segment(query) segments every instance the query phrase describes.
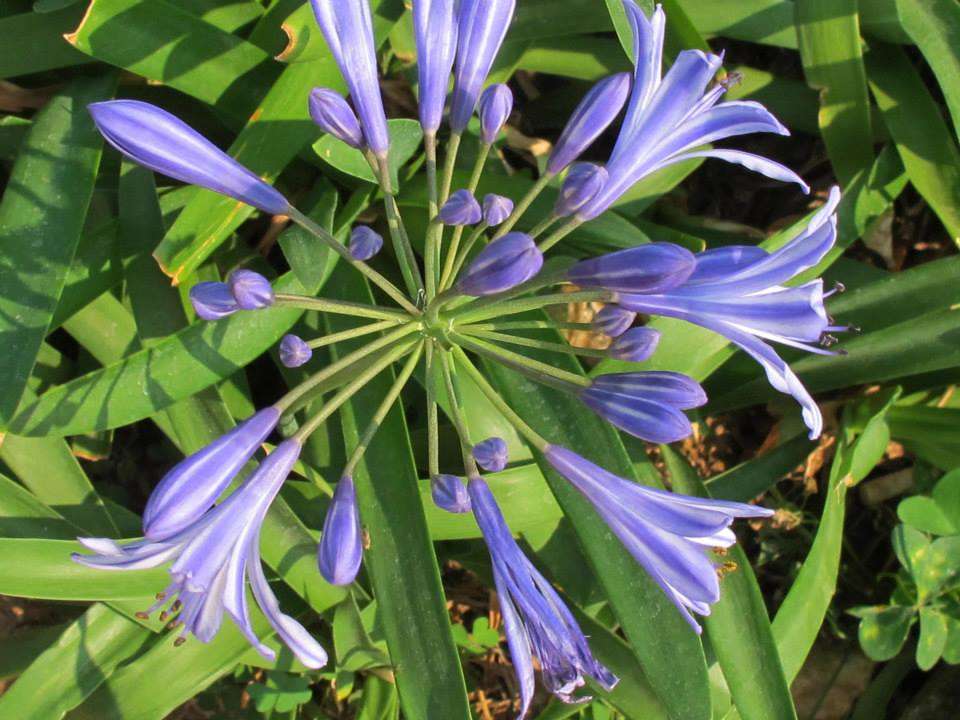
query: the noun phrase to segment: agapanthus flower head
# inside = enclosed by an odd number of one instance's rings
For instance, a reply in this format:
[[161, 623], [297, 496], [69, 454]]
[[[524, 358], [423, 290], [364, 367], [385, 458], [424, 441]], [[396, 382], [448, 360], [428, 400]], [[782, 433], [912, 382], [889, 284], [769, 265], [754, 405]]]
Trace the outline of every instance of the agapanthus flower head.
[[175, 535], [194, 523], [213, 506], [217, 499], [252, 457], [277, 425], [281, 413], [274, 407], [268, 407], [258, 412], [212, 443], [180, 462], [166, 474], [150, 495], [142, 517], [145, 537], [150, 541], [161, 542]]
[[796, 183], [807, 192], [808, 187], [796, 173], [780, 164], [757, 155], [737, 150], [697, 149], [719, 140], [745, 134], [763, 132], [787, 135], [789, 131], [759, 103], [748, 101], [719, 102], [727, 88], [720, 83], [708, 91], [708, 86], [721, 67], [723, 57], [696, 50], [681, 51], [665, 77], [661, 77], [665, 17], [659, 5], [649, 20], [632, 0], [624, 1], [633, 32], [636, 63], [632, 90], [620, 134], [606, 166], [610, 178], [603, 189], [578, 212], [578, 217], [585, 221], [597, 217], [612, 205], [625, 191], [650, 174], [670, 165], [694, 158], [716, 158], [743, 166], [777, 180]]
[[449, 121], [452, 130], [458, 134], [465, 129], [476, 108], [481, 91], [505, 36], [515, 10], [515, 0], [460, 0], [458, 20], [458, 44], [455, 66], [455, 81]]
[[237, 312], [240, 308], [228, 285], [222, 282], [202, 282], [193, 286], [188, 294], [194, 310], [201, 319], [208, 321], [215, 321], [229, 316]]
[[617, 305], [605, 305], [597, 314], [593, 320], [593, 325], [596, 330], [613, 338], [619, 337], [630, 329], [636, 320], [637, 313], [624, 309]]
[[421, 125], [426, 133], [435, 133], [441, 124], [449, 81], [456, 53], [458, 33], [456, 0], [414, 0], [412, 9], [417, 52], [419, 83], [419, 114]]
[[695, 257], [691, 252], [677, 245], [659, 242], [641, 245], [579, 262], [567, 272], [569, 281], [581, 287], [594, 287], [623, 292], [652, 292], [676, 287], [690, 276], [695, 266]]
[[234, 298], [241, 310], [255, 310], [270, 307], [274, 301], [274, 292], [269, 280], [261, 274], [245, 269], [239, 269], [231, 272], [227, 283]]
[[472, 449], [472, 455], [479, 466], [483, 469], [490, 472], [499, 472], [505, 469], [509, 461], [509, 454], [506, 442], [501, 437], [491, 437], [475, 445]]
[[622, 430], [649, 442], [668, 443], [680, 440], [692, 434], [692, 426], [683, 411], [701, 406], [706, 403], [707, 397], [701, 386], [694, 380], [680, 373], [661, 371], [605, 374], [594, 377], [591, 385], [580, 391], [580, 399], [596, 413]]
[[594, 657], [578, 624], [555, 590], [526, 557], [515, 542], [489, 487], [480, 477], [470, 478], [468, 486], [474, 514], [491, 556], [495, 583], [504, 620], [505, 631], [521, 693], [521, 718], [527, 714], [533, 697], [534, 685], [534, 657], [539, 663], [546, 688], [566, 703], [589, 699], [585, 697], [575, 698], [573, 694], [585, 684], [586, 676], [608, 691], [616, 685], [618, 679]]
[[431, 488], [432, 498], [437, 507], [454, 514], [463, 514], [471, 511], [471, 504], [467, 487], [463, 481], [457, 476], [445, 474], [435, 475], [431, 480]]
[[461, 189], [453, 193], [439, 210], [438, 218], [443, 224], [451, 226], [458, 226], [473, 225], [480, 222], [483, 217], [482, 209], [475, 196], [468, 189]]
[[774, 511], [753, 505], [693, 497], [648, 488], [607, 471], [566, 448], [554, 445], [546, 449], [545, 456], [554, 469], [586, 497], [629, 552], [663, 589], [691, 626], [699, 633], [701, 629], [691, 613], [708, 615], [720, 592], [717, 570], [707, 552], [711, 547], [726, 548], [736, 543], [736, 537], [730, 527], [734, 519], [770, 517]]
[[352, 108], [340, 94], [330, 88], [314, 88], [310, 93], [308, 105], [310, 115], [313, 121], [320, 129], [356, 149], [362, 149], [366, 146], [362, 128], [356, 115]]
[[492, 144], [507, 121], [513, 108], [513, 93], [507, 85], [499, 83], [487, 88], [480, 97], [478, 109], [479, 113], [482, 143]]
[[574, 111], [550, 155], [547, 164], [547, 172], [553, 175], [558, 174], [573, 162], [607, 129], [620, 113], [630, 92], [631, 79], [629, 73], [624, 72], [610, 76], [596, 83], [586, 95]]
[[514, 207], [514, 202], [510, 199], [504, 196], [495, 194], [488, 194], [484, 197], [483, 208], [483, 222], [490, 227], [496, 227], [505, 221], [512, 214]]
[[658, 330], [648, 327], [638, 327], [629, 330], [615, 339], [608, 350], [608, 354], [615, 359], [631, 362], [642, 362], [650, 358], [654, 353], [659, 343], [661, 334]]
[[377, 59], [370, 8], [368, 2], [361, 0], [310, 0], [315, 16], [332, 54], [346, 83], [362, 129], [366, 144], [375, 155], [386, 158], [390, 141], [386, 118], [379, 86]]
[[282, 364], [288, 368], [298, 368], [308, 363], [312, 359], [313, 352], [309, 344], [297, 335], [292, 334], [288, 334], [283, 337], [279, 346], [279, 356]]
[[323, 530], [318, 550], [318, 563], [321, 574], [331, 584], [341, 586], [348, 585], [354, 581], [359, 571], [363, 553], [360, 521], [355, 486], [352, 476], [343, 476], [338, 483], [324, 522]]
[[827, 333], [846, 329], [832, 324], [825, 310], [822, 280], [814, 280], [794, 288], [781, 285], [820, 262], [836, 241], [836, 208], [840, 200], [839, 189], [833, 188], [827, 202], [801, 231], [779, 250], [770, 253], [753, 246], [728, 246], [698, 253], [694, 271], [682, 284], [651, 295], [625, 293], [618, 298], [619, 303], [630, 310], [679, 318], [717, 332], [741, 347], [762, 365], [771, 384], [779, 391], [790, 394], [800, 402], [804, 420], [813, 439], [822, 432], [822, 416], [816, 403], [790, 368], [765, 341], [774, 341], [823, 355], [832, 352], [816, 345]]
[[461, 295], [482, 296], [496, 294], [513, 288], [533, 278], [543, 266], [543, 256], [536, 244], [530, 236], [519, 232], [512, 232], [487, 244], [468, 266], [456, 286]]
[[90, 104], [88, 108], [100, 132], [111, 145], [127, 157], [152, 170], [189, 184], [198, 185], [238, 200], [272, 214], [284, 214], [291, 208], [283, 195], [175, 116], [151, 104], [133, 100], [115, 100]]
[[256, 601], [277, 634], [303, 664], [311, 668], [320, 668], [328, 661], [325, 651], [295, 619], [282, 613], [262, 568], [259, 549], [260, 530], [269, 507], [297, 459], [302, 446], [289, 439], [277, 447], [230, 497], [177, 533], [160, 541], [145, 540], [122, 546], [107, 538], [81, 539], [81, 543], [96, 555], [74, 555], [73, 560], [90, 567], [108, 570], [133, 570], [155, 567], [172, 561], [170, 569], [171, 583], [159, 596], [155, 606], [144, 612], [143, 617], [169, 604], [160, 618], [179, 612], [174, 622], [182, 627], [178, 645], [190, 633], [203, 642], [210, 642], [217, 633], [225, 611], [258, 652], [272, 662], [277, 655], [257, 637], [251, 625], [245, 589], [248, 577]]
[[351, 233], [349, 244], [349, 250], [351, 257], [359, 261], [367, 261], [374, 257], [379, 253], [383, 246], [384, 241], [382, 236], [371, 228], [367, 226], [355, 226]]
[[570, 169], [561, 187], [554, 210], [554, 214], [559, 217], [566, 217], [574, 214], [595, 196], [607, 181], [608, 175], [606, 169], [601, 166], [591, 163], [576, 163]]

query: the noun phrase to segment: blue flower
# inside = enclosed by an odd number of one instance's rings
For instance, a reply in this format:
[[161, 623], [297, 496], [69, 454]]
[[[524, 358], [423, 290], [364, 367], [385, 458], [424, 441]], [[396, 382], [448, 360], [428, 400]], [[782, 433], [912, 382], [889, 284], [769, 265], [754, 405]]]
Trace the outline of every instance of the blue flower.
[[475, 445], [472, 449], [472, 454], [475, 460], [480, 467], [490, 472], [499, 472], [505, 469], [509, 461], [509, 456], [507, 444], [502, 438], [496, 437], [492, 437]]
[[180, 612], [175, 623], [184, 626], [176, 644], [184, 643], [187, 633], [209, 643], [219, 631], [225, 611], [257, 651], [271, 662], [276, 659], [274, 651], [262, 643], [252, 629], [245, 589], [248, 577], [255, 599], [274, 630], [302, 663], [311, 668], [320, 668], [328, 661], [325, 651], [295, 619], [282, 613], [264, 574], [259, 553], [259, 535], [267, 511], [299, 455], [301, 446], [293, 440], [282, 443], [230, 497], [176, 534], [160, 541], [144, 540], [123, 546], [105, 538], [81, 539], [82, 545], [98, 554], [72, 556], [75, 561], [90, 567], [108, 570], [132, 570], [156, 567], [171, 561], [170, 574], [172, 582], [159, 596], [156, 605], [140, 615], [146, 616], [167, 604], [171, 604], [161, 617]]
[[451, 475], [442, 474], [434, 476], [431, 480], [431, 488], [432, 498], [437, 507], [454, 514], [463, 514], [471, 511], [471, 503], [467, 488], [459, 477]]
[[515, 7], [515, 0], [461, 0], [458, 19], [458, 44], [455, 67], [455, 81], [449, 121], [451, 129], [456, 133], [462, 133], [474, 112], [482, 89], [508, 29]]
[[111, 145], [126, 156], [147, 168], [184, 182], [201, 186], [236, 199], [272, 214], [285, 214], [291, 209], [286, 199], [276, 190], [255, 174], [240, 164], [182, 121], [164, 110], [145, 102], [130, 100], [117, 100], [90, 104], [88, 108], [100, 132]]
[[357, 226], [352, 230], [349, 245], [350, 254], [355, 260], [362, 261], [367, 261], [374, 257], [379, 253], [383, 246], [383, 237], [377, 232], [366, 226]]
[[647, 327], [639, 327], [629, 330], [614, 341], [608, 350], [608, 354], [613, 358], [620, 360], [632, 362], [642, 362], [650, 358], [654, 353], [660, 341], [661, 333], [655, 329]]
[[579, 392], [580, 399], [596, 413], [617, 427], [641, 439], [658, 443], [669, 443], [688, 437], [692, 431], [690, 421], [682, 411], [706, 404], [707, 397], [700, 385], [692, 379], [679, 373], [659, 371], [607, 374], [594, 377], [591, 384]]
[[597, 314], [593, 320], [593, 326], [597, 331], [605, 334], [613, 338], [618, 337], [629, 330], [635, 321], [637, 316], [635, 312], [630, 311], [615, 305], [605, 305]]
[[710, 548], [728, 548], [737, 541], [730, 526], [735, 518], [768, 517], [774, 513], [766, 508], [731, 502], [698, 498], [648, 488], [611, 473], [566, 448], [552, 445], [544, 452], [548, 462], [593, 504], [598, 513], [635, 559], [657, 582], [696, 632], [702, 631], [691, 613], [710, 615], [711, 605], [719, 599], [720, 588], [716, 568], [706, 552]]
[[470, 478], [468, 486], [474, 514], [491, 556], [495, 583], [504, 620], [505, 631], [520, 689], [522, 705], [519, 717], [524, 717], [529, 710], [534, 690], [534, 658], [539, 662], [545, 686], [564, 702], [575, 702], [590, 699], [585, 697], [574, 698], [573, 693], [585, 684], [585, 675], [607, 690], [612, 690], [618, 679], [595, 659], [578, 624], [548, 581], [541, 575], [516, 544], [489, 488], [481, 478]]
[[279, 356], [282, 364], [288, 368], [295, 368], [300, 367], [309, 362], [313, 355], [313, 351], [309, 345], [303, 339], [296, 335], [292, 334], [287, 334], [282, 339], [279, 348]]
[[236, 313], [240, 308], [228, 285], [222, 282], [202, 282], [193, 286], [188, 294], [194, 310], [201, 319], [208, 321], [215, 321]]
[[576, 163], [571, 168], [562, 185], [554, 210], [554, 214], [559, 217], [565, 217], [574, 214], [595, 196], [605, 184], [608, 178], [608, 173], [603, 167], [590, 163]]
[[696, 268], [683, 284], [659, 293], [619, 295], [618, 303], [633, 311], [679, 318], [717, 332], [741, 347], [764, 367], [769, 381], [778, 391], [790, 394], [799, 401], [812, 439], [822, 432], [822, 416], [816, 403], [790, 368], [765, 341], [770, 340], [816, 353], [829, 354], [827, 350], [816, 346], [828, 332], [846, 329], [832, 325], [824, 307], [823, 280], [815, 280], [796, 287], [784, 287], [783, 283], [817, 264], [834, 245], [836, 238], [836, 208], [840, 198], [839, 189], [833, 188], [828, 201], [803, 230], [777, 251], [770, 253], [754, 246], [729, 246], [705, 251], [696, 255]]
[[643, 178], [667, 166], [694, 158], [716, 158], [738, 164], [777, 180], [797, 183], [806, 193], [809, 187], [793, 171], [768, 159], [738, 150], [696, 149], [718, 140], [749, 133], [766, 132], [788, 136], [788, 130], [757, 102], [735, 101], [717, 104], [727, 89], [721, 84], [708, 91], [708, 85], [721, 67], [722, 57], [697, 50], [682, 51], [665, 77], [661, 78], [662, 57], [665, 16], [659, 5], [649, 20], [632, 0], [626, 0], [624, 4], [633, 30], [636, 64], [633, 87], [622, 129], [606, 167], [610, 178], [601, 191], [577, 213], [581, 220], [590, 220], [602, 214], [627, 190]]
[[256, 310], [272, 306], [274, 299], [274, 292], [268, 279], [262, 275], [250, 270], [240, 269], [231, 273], [227, 283], [234, 298], [239, 308], [245, 310]]
[[344, 98], [334, 91], [327, 88], [314, 88], [310, 94], [308, 104], [309, 112], [314, 123], [323, 131], [335, 137], [353, 148], [361, 150], [365, 148], [365, 141], [362, 128], [356, 114]]
[[468, 266], [456, 286], [460, 294], [475, 296], [484, 296], [506, 291], [523, 283], [537, 275], [543, 265], [543, 256], [530, 236], [519, 232], [511, 232], [485, 246]]
[[473, 194], [469, 190], [461, 189], [453, 193], [440, 209], [438, 217], [440, 221], [446, 225], [455, 226], [472, 225], [480, 222], [483, 216], [481, 207]]
[[509, 87], [504, 84], [494, 84], [486, 89], [481, 96], [479, 102], [479, 112], [482, 142], [486, 144], [492, 144], [509, 117], [513, 107], [513, 95]]
[[367, 0], [311, 0], [314, 14], [333, 56], [348, 87], [368, 147], [378, 156], [383, 158], [387, 156], [390, 141], [385, 113], [379, 86], [377, 59], [370, 9]]
[[434, 135], [441, 124], [448, 86], [456, 52], [458, 33], [455, 0], [413, 0], [413, 15], [415, 36], [418, 58], [419, 92], [419, 114], [421, 125], [425, 133]]
[[510, 198], [495, 194], [488, 194], [484, 197], [483, 208], [483, 220], [486, 225], [490, 227], [496, 227], [505, 221], [513, 211], [514, 207], [514, 203]]
[[346, 476], [340, 479], [325, 518], [322, 535], [318, 549], [318, 563], [320, 571], [324, 578], [333, 585], [344, 586], [353, 582], [359, 571], [363, 553], [359, 513], [354, 482], [352, 477]]
[[679, 246], [668, 243], [650, 243], [579, 262], [568, 271], [567, 276], [570, 282], [581, 287], [598, 287], [616, 291], [638, 293], [669, 289], [683, 282], [695, 269], [695, 257], [691, 252]]

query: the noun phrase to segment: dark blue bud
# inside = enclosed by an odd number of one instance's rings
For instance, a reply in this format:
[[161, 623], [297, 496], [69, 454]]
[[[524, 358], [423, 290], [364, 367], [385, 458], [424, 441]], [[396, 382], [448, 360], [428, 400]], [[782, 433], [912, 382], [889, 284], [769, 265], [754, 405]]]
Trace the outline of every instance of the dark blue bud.
[[311, 359], [313, 352], [309, 345], [298, 336], [292, 334], [288, 334], [283, 337], [279, 347], [279, 353], [280, 359], [283, 365], [288, 368], [295, 368], [303, 366]]
[[475, 460], [481, 468], [490, 472], [499, 472], [506, 468], [509, 461], [509, 455], [506, 443], [502, 438], [496, 437], [492, 437], [475, 445], [472, 450], [472, 454]]
[[542, 253], [530, 236], [519, 232], [512, 232], [488, 244], [468, 266], [464, 275], [458, 282], [456, 287], [461, 294], [475, 296], [491, 295], [508, 290], [533, 278], [541, 269], [544, 261]]
[[642, 362], [648, 359], [654, 354], [660, 339], [660, 332], [652, 328], [644, 327], [638, 327], [630, 330], [615, 340], [608, 351], [610, 357], [620, 360], [634, 362]]
[[513, 106], [513, 93], [506, 84], [494, 84], [487, 88], [481, 96], [478, 105], [481, 129], [481, 137], [484, 144], [492, 144], [510, 116]]
[[461, 189], [452, 194], [440, 210], [438, 215], [441, 222], [447, 225], [455, 226], [474, 225], [482, 220], [482, 210], [474, 195], [466, 189]]
[[352, 477], [346, 476], [341, 479], [337, 486], [331, 504], [328, 509], [318, 550], [318, 563], [321, 574], [331, 584], [341, 586], [349, 585], [357, 577], [362, 559], [362, 541], [359, 514], [354, 483]]
[[557, 216], [562, 217], [572, 215], [585, 205], [602, 189], [608, 178], [606, 168], [590, 163], [576, 163], [570, 170], [561, 188], [554, 211]]
[[352, 231], [349, 243], [349, 250], [351, 257], [359, 261], [366, 261], [377, 255], [383, 247], [383, 239], [381, 235], [367, 226], [357, 226]]
[[353, 148], [362, 150], [365, 146], [364, 136], [357, 117], [353, 110], [344, 98], [333, 90], [326, 88], [316, 88], [311, 91], [309, 98], [309, 113], [315, 124], [323, 131], [337, 138]]
[[471, 504], [469, 494], [465, 484], [458, 477], [451, 475], [439, 475], [432, 478], [431, 483], [431, 490], [434, 503], [440, 508], [448, 512], [456, 514], [471, 512]]
[[637, 313], [625, 309], [617, 305], [607, 305], [598, 312], [593, 321], [593, 325], [596, 330], [613, 338], [618, 337], [627, 331], [632, 326], [636, 319]]
[[568, 271], [568, 279], [576, 285], [583, 287], [598, 287], [624, 293], [659, 293], [683, 283], [693, 272], [696, 266], [696, 258], [688, 249], [669, 243], [650, 243], [579, 262]]
[[510, 216], [514, 208], [514, 202], [510, 199], [501, 195], [491, 194], [485, 195], [483, 206], [483, 219], [486, 225], [490, 227], [495, 227], [501, 224]]
[[237, 312], [240, 308], [226, 283], [218, 282], [202, 282], [192, 287], [189, 294], [191, 303], [198, 316], [203, 320], [212, 321], [221, 319]]
[[229, 288], [240, 309], [247, 310], [256, 310], [272, 306], [274, 299], [274, 292], [269, 280], [262, 275], [250, 270], [241, 269], [233, 272], [228, 279]]

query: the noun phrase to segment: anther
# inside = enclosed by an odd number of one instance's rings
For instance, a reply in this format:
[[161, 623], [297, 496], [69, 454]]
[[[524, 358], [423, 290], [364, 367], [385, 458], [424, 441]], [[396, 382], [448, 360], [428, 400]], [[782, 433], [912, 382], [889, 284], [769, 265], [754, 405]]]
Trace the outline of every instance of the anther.
[[741, 83], [744, 77], [742, 73], [736, 71], [728, 73], [719, 83], [719, 84], [727, 90]]
[[181, 646], [186, 642], [186, 638], [182, 636], [180, 636], [174, 640], [174, 646], [177, 647]]
[[163, 591], [156, 593], [155, 599], [158, 601], [161, 601], [165, 599], [167, 594]]
[[168, 611], [162, 611], [159, 616], [159, 620], [162, 622], [166, 622], [170, 615]]
[[820, 338], [820, 342], [819, 344], [823, 347], [828, 348], [834, 345], [840, 341], [834, 336], [829, 334], [825, 334]]
[[180, 610], [182, 606], [182, 601], [178, 599], [172, 605], [170, 609], [171, 612], [176, 612]]
[[139, 611], [135, 613], [135, 617], [142, 620], [148, 620], [150, 616], [147, 612], [143, 611]]

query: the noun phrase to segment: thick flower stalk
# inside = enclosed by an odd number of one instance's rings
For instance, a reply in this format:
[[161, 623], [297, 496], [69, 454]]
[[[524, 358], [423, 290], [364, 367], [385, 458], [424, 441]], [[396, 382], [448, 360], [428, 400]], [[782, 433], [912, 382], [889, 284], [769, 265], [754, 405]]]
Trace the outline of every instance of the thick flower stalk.
[[[259, 534], [264, 518], [307, 439], [375, 378], [396, 370], [395, 380], [349, 453], [327, 509], [317, 549], [317, 572], [332, 585], [349, 586], [363, 579], [365, 490], [356, 473], [372, 441], [419, 368], [426, 385], [427, 469], [434, 504], [450, 513], [473, 513], [488, 548], [524, 716], [532, 705], [536, 661], [546, 687], [563, 701], [575, 701], [587, 678], [607, 690], [617, 681], [597, 660], [559, 593], [516, 545], [482, 473], [502, 473], [510, 464], [507, 442], [498, 437], [471, 437], [460, 387], [465, 376], [536, 451], [588, 500], [619, 541], [660, 586], [695, 630], [723, 591], [712, 551], [735, 543], [734, 519], [767, 517], [769, 509], [654, 490], [618, 476], [543, 436], [502, 397], [476, 361], [491, 362], [570, 395], [614, 428], [655, 444], [679, 441], [693, 433], [690, 411], [709, 401], [699, 382], [677, 372], [644, 369], [667, 330], [644, 324], [649, 315], [678, 318], [721, 334], [760, 361], [773, 387], [797, 397], [813, 437], [824, 423], [814, 400], [768, 341], [822, 353], [840, 329], [828, 315], [821, 280], [787, 284], [822, 261], [836, 240], [836, 189], [808, 223], [776, 251], [735, 245], [695, 253], [672, 243], [654, 242], [576, 261], [549, 257], [549, 251], [579, 225], [602, 214], [639, 180], [672, 163], [696, 157], [720, 158], [807, 188], [794, 172], [763, 157], [709, 147], [716, 140], [754, 132], [786, 133], [782, 125], [757, 102], [721, 102], [726, 86], [713, 80], [722, 58], [702, 51], [682, 51], [666, 75], [661, 74], [665, 16], [659, 7], [648, 19], [631, 0], [625, 3], [634, 33], [636, 70], [600, 81], [582, 100], [557, 141], [542, 174], [521, 198], [477, 193], [489, 153], [512, 110], [512, 91], [502, 83], [484, 87], [514, 12], [514, 0], [412, 0], [427, 192], [427, 223], [423, 242], [410, 243], [387, 163], [389, 136], [379, 85], [370, 11], [366, 0], [311, 0], [319, 24], [349, 89], [350, 100], [321, 87], [304, 99], [319, 130], [366, 154], [385, 199], [382, 219], [368, 212], [344, 244], [286, 201], [283, 195], [170, 114], [145, 103], [123, 100], [90, 106], [98, 126], [112, 144], [131, 159], [175, 179], [206, 187], [297, 223], [375, 286], [376, 304], [280, 293], [264, 275], [243, 269], [191, 288], [190, 299], [200, 321], [235, 323], [247, 313], [283, 308], [348, 316], [363, 322], [317, 338], [290, 333], [280, 339], [277, 356], [284, 367], [301, 369], [303, 379], [270, 405], [171, 470], [153, 491], [143, 518], [145, 539], [123, 544], [108, 539], [82, 540], [95, 554], [75, 557], [91, 567], [118, 570], [170, 564], [171, 583], [155, 606], [203, 642], [213, 638], [226, 612], [264, 656], [272, 654], [252, 632], [244, 594], [247, 583], [276, 633], [310, 668], [322, 666], [327, 656], [299, 623], [280, 611], [259, 559]], [[636, 364], [589, 376], [544, 359], [552, 354]], [[445, 391], [443, 407], [460, 445], [462, 465], [441, 463], [439, 381]], [[576, 302], [605, 304], [590, 324], [558, 321], [543, 310]], [[622, 115], [618, 138], [608, 162], [575, 162]], [[277, 427], [288, 435], [226, 499], [222, 498]], [[558, 331], [583, 329], [611, 337], [608, 350], [573, 347]], [[475, 142], [477, 159], [463, 187], [452, 187], [461, 143]], [[370, 265], [389, 265], [381, 231], [389, 232], [404, 290]], [[535, 198], [553, 186], [557, 196], [546, 218], [528, 217]], [[315, 350], [349, 342], [350, 349], [322, 368]], [[451, 77], [449, 134], [442, 165], [437, 162]], [[389, 470], [373, 472], [373, 483], [394, 482]]]

